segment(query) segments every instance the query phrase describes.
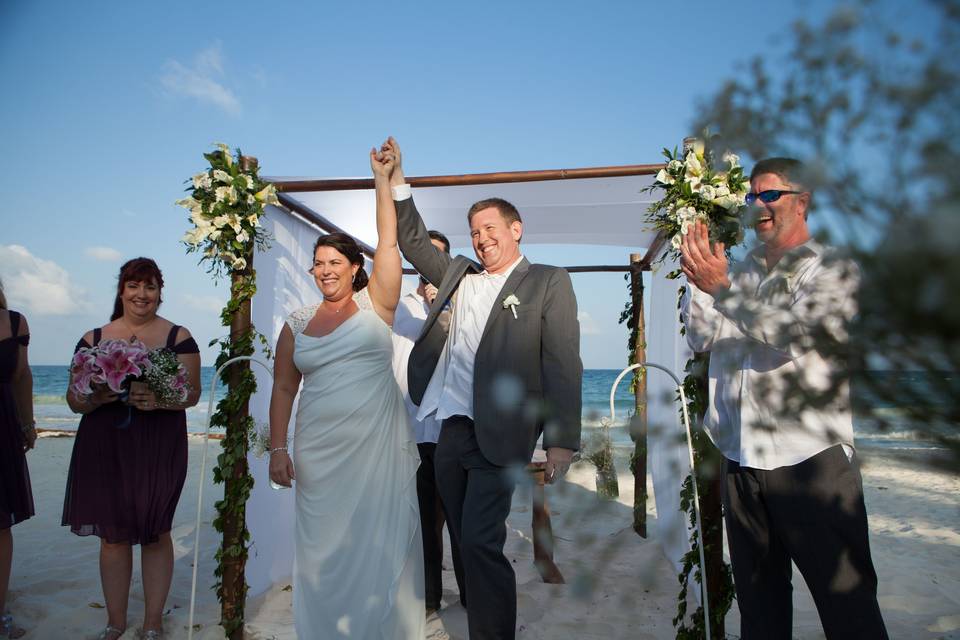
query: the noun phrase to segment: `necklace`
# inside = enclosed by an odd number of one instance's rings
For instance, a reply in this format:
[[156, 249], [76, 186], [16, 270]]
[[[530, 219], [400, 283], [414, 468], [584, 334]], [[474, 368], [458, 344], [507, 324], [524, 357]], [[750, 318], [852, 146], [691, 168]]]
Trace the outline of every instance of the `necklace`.
[[[125, 317], [121, 316], [120, 320], [131, 333], [131, 338], [137, 340], [139, 339], [135, 331], [126, 320]], [[142, 324], [141, 330], [145, 329], [153, 323], [157, 318], [155, 315], [152, 319], [143, 325]]]
[[328, 302], [325, 298], [323, 306], [330, 311], [335, 314], [339, 314], [342, 310], [350, 305], [353, 299], [350, 299], [344, 304], [338, 308], [333, 308], [331, 304], [327, 307]]

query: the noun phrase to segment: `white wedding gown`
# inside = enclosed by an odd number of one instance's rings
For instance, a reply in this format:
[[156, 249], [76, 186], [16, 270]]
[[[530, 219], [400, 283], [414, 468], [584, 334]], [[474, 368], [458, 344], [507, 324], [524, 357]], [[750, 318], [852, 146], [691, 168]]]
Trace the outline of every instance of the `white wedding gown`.
[[328, 335], [314, 338], [302, 332], [318, 307], [303, 308], [288, 319], [295, 338], [294, 363], [304, 377], [296, 420], [293, 459], [296, 478], [295, 556], [293, 594], [295, 624], [299, 639], [419, 640], [425, 637], [423, 556], [416, 487], [419, 456], [402, 397], [391, 370], [392, 345], [390, 329], [374, 312], [365, 289], [353, 296], [361, 309]]

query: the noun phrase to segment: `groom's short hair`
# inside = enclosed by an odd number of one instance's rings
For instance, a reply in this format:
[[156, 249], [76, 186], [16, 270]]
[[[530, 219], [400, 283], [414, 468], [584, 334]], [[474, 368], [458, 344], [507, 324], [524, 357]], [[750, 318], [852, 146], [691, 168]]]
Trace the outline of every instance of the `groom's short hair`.
[[516, 207], [509, 202], [501, 198], [489, 198], [477, 202], [470, 207], [467, 215], [468, 223], [472, 222], [473, 216], [480, 211], [489, 208], [496, 208], [508, 225], [514, 222], [523, 222]]

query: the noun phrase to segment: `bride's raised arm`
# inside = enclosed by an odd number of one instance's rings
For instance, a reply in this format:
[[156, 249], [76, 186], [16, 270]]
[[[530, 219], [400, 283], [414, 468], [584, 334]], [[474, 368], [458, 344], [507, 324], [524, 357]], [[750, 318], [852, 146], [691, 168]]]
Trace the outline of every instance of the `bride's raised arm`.
[[392, 325], [394, 313], [399, 300], [402, 276], [402, 262], [398, 246], [397, 229], [397, 215], [390, 187], [390, 176], [396, 164], [396, 159], [392, 149], [391, 140], [388, 140], [380, 151], [372, 149], [370, 153], [370, 161], [376, 189], [376, 222], [378, 237], [372, 272], [368, 286], [368, 291], [375, 311], [386, 323]]

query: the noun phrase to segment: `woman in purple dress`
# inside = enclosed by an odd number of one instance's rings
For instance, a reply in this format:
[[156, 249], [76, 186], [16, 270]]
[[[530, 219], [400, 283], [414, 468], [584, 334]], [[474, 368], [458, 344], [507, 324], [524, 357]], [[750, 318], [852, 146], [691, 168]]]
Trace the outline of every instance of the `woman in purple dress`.
[[27, 350], [29, 331], [25, 317], [14, 311], [8, 311], [3, 291], [0, 284], [0, 638], [20, 638], [26, 631], [15, 625], [10, 615], [5, 614], [5, 604], [12, 563], [13, 542], [11, 527], [35, 514], [25, 452], [33, 447], [36, 437], [33, 421], [32, 392], [32, 376], [28, 365]]
[[190, 393], [181, 404], [161, 404], [150, 390], [132, 389], [126, 404], [106, 387], [97, 388], [92, 395], [80, 397], [68, 390], [67, 401], [73, 411], [83, 415], [77, 432], [68, 477], [62, 523], [78, 536], [95, 535], [101, 539], [100, 570], [108, 617], [107, 625], [99, 637], [103, 640], [115, 640], [125, 632], [133, 561], [132, 545], [140, 545], [145, 607], [142, 638], [162, 638], [162, 613], [173, 574], [172, 520], [185, 479], [187, 463], [186, 408], [198, 403], [200, 392], [200, 360], [198, 347], [188, 331], [157, 315], [163, 284], [162, 275], [154, 260], [139, 257], [122, 265], [111, 323], [84, 334], [76, 348], [95, 346], [105, 339], [139, 340], [149, 348], [167, 347], [173, 351], [189, 373]]

